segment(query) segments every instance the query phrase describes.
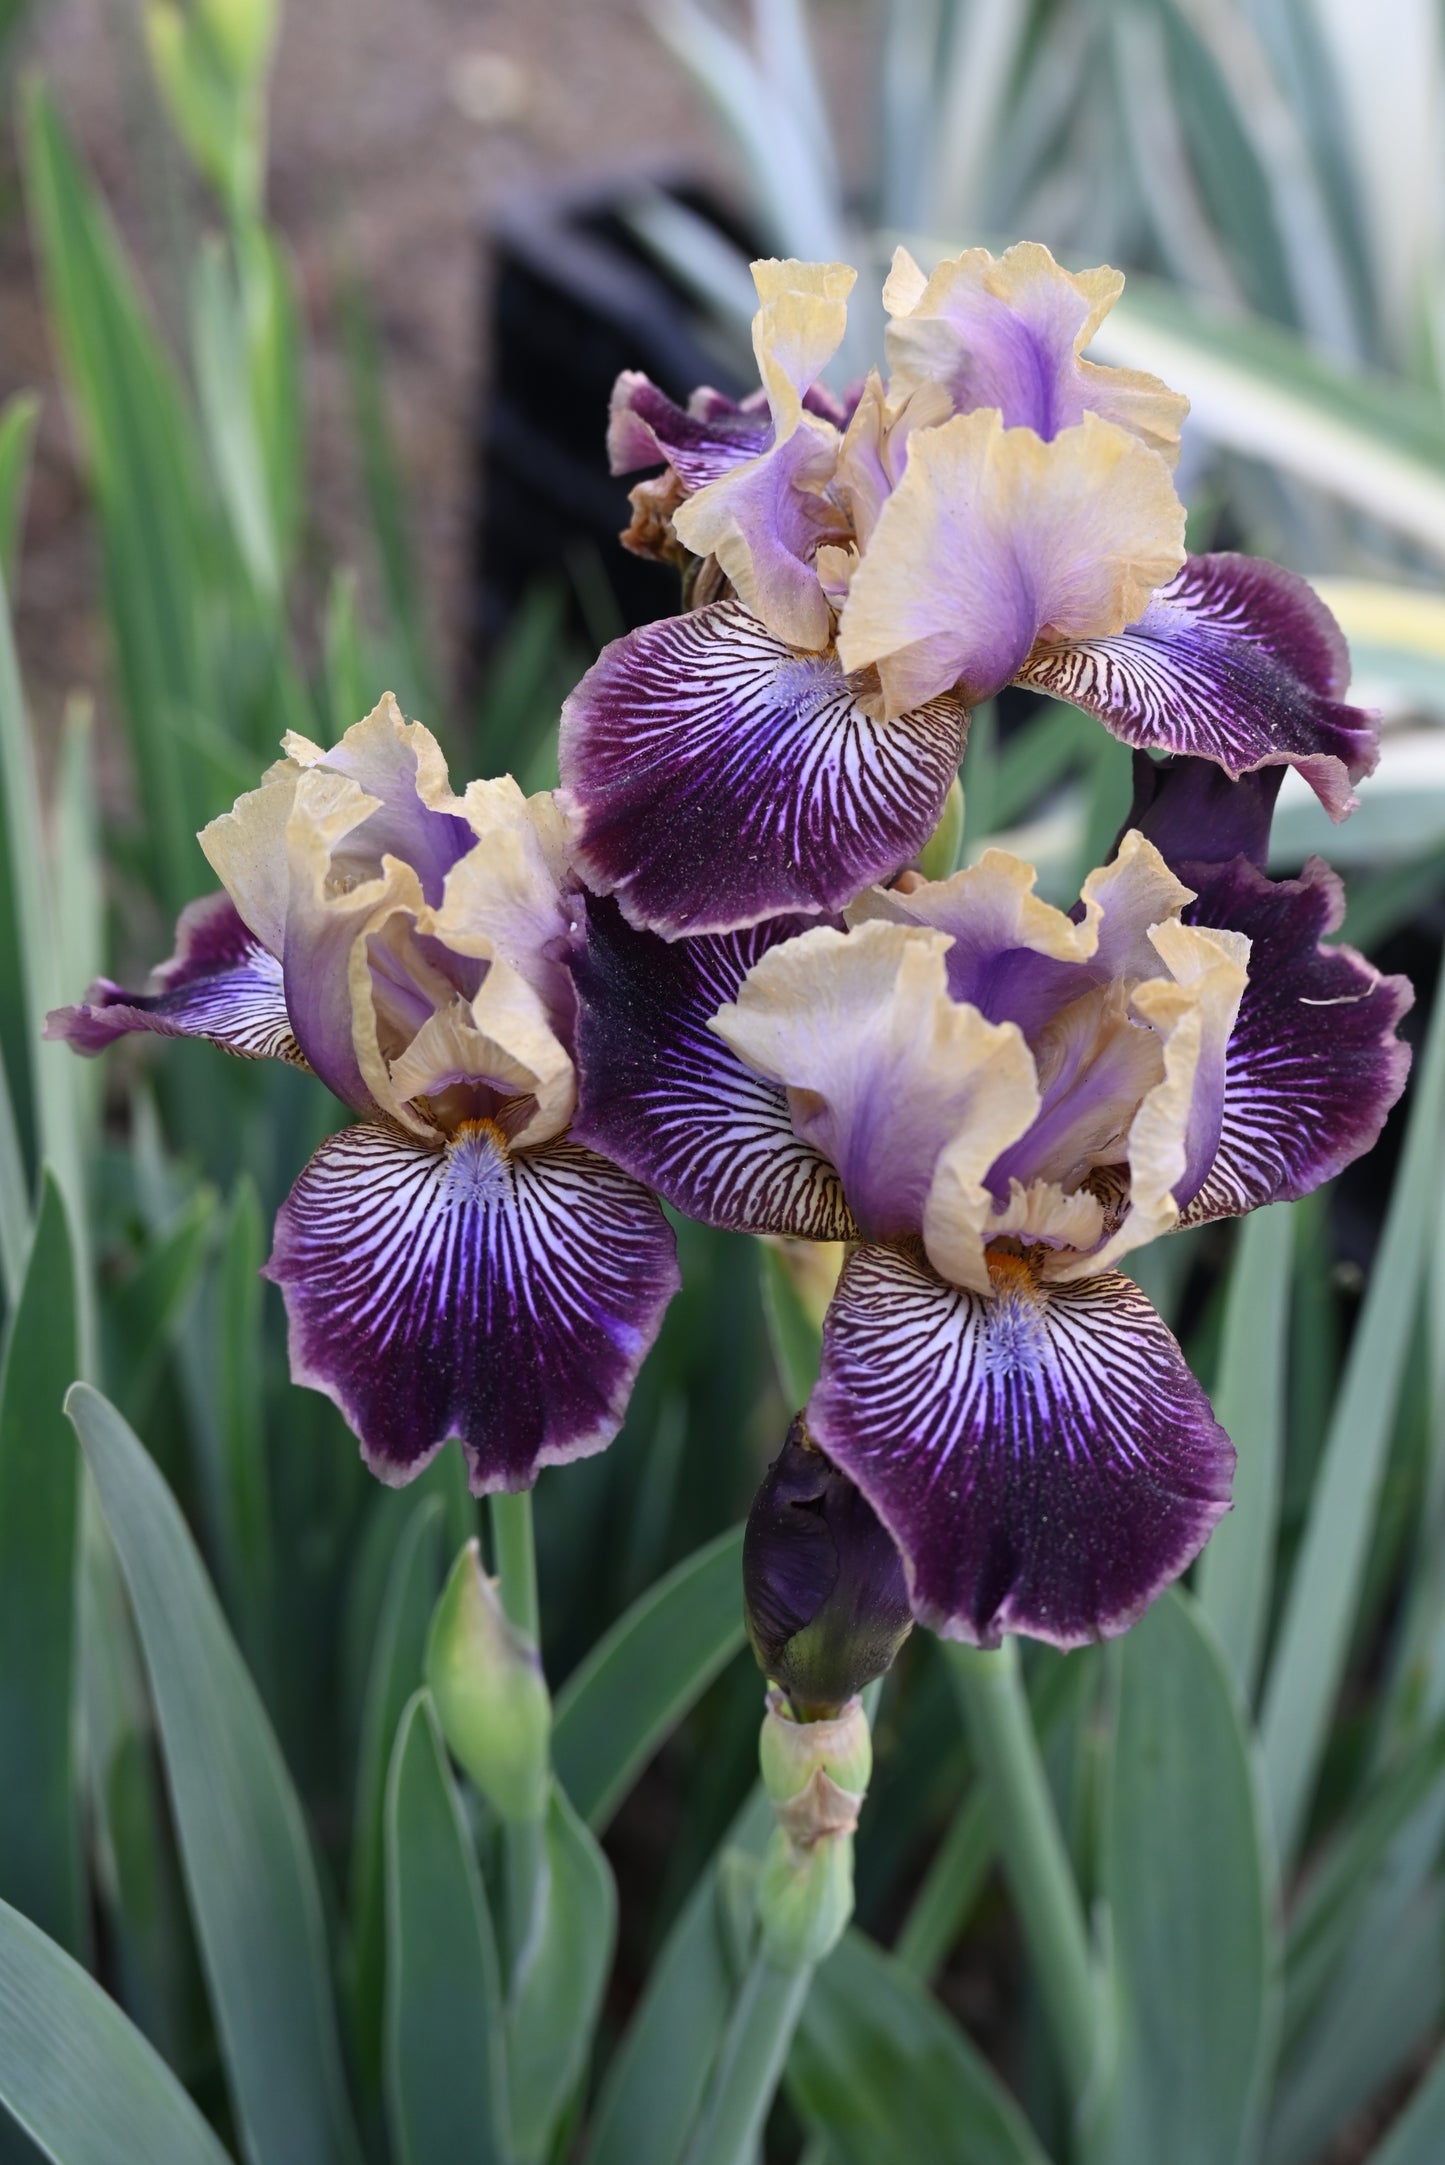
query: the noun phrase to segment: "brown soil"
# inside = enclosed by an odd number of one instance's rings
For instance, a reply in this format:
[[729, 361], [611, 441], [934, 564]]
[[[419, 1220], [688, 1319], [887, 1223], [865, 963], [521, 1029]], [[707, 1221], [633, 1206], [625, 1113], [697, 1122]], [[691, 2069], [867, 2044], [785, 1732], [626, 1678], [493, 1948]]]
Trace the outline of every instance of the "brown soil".
[[[363, 522], [336, 307], [339, 270], [358, 268], [370, 297], [444, 682], [456, 682], [475, 480], [472, 443], [484, 379], [486, 236], [489, 217], [510, 192], [567, 174], [594, 176], [647, 159], [726, 175], [714, 134], [635, 0], [290, 0], [273, 87], [270, 204], [294, 252], [313, 355], [311, 374], [311, 501], [330, 557], [354, 559]], [[14, 72], [35, 64], [46, 74], [142, 268], [156, 310], [178, 352], [184, 346], [179, 267], [208, 213], [157, 112], [140, 38], [141, 0], [36, 0], [32, 22], [16, 42]], [[22, 656], [42, 737], [74, 687], [99, 690], [107, 660], [94, 608], [94, 560], [69, 428], [59, 400], [12, 161], [0, 217], [0, 398], [28, 385], [46, 397], [18, 602]], [[830, 74], [858, 82], [869, 45], [866, 7], [830, 9], [825, 26]]]

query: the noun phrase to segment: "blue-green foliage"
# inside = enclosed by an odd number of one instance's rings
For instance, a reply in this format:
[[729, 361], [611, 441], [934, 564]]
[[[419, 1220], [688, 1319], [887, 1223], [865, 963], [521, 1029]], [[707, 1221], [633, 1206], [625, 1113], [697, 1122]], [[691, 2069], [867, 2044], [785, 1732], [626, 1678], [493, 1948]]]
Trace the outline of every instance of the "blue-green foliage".
[[[386, 361], [355, 283], [343, 312], [369, 529], [353, 563], [321, 566], [318, 622], [297, 622], [307, 362], [286, 248], [264, 211], [264, 84], [272, 11], [257, 0], [154, 9], [150, 45], [170, 121], [211, 192], [212, 228], [190, 269], [188, 352], [168, 351], [136, 270], [43, 85], [23, 101], [25, 203], [87, 484], [114, 664], [104, 691], [136, 780], [131, 813], [100, 828], [86, 715], [36, 758], [5, 615], [0, 614], [0, 2097], [0, 2155], [163, 2165], [685, 2164], [709, 2115], [753, 1957], [752, 1883], [768, 1822], [752, 1789], [760, 1687], [742, 1649], [738, 1519], [818, 1361], [817, 1326], [782, 1261], [739, 1238], [681, 1228], [685, 1283], [614, 1447], [538, 1487], [543, 1652], [555, 1699], [551, 1804], [536, 1828], [502, 1827], [452, 1767], [423, 1681], [427, 1625], [449, 1563], [480, 1523], [452, 1449], [404, 1496], [372, 1484], [330, 1405], [288, 1384], [279, 1300], [258, 1278], [273, 1209], [336, 1113], [306, 1079], [171, 1044], [90, 1071], [38, 1037], [42, 1014], [101, 967], [130, 976], [163, 954], [170, 917], [208, 882], [194, 830], [251, 785], [287, 726], [331, 741], [391, 683], [471, 770], [547, 774], [559, 700], [578, 669], [552, 589], [520, 611], [473, 712], [445, 714], [386, 410]], [[1240, 1507], [1196, 1577], [1107, 1656], [1031, 1653], [1021, 1671], [1086, 1929], [1098, 2057], [1085, 2096], [1072, 2099], [1018, 1968], [1015, 1914], [993, 1879], [996, 1837], [939, 1649], [916, 1633], [877, 1708], [877, 1775], [859, 1839], [859, 1924], [817, 1974], [800, 2016], [767, 2155], [829, 2165], [958, 2158], [960, 2165], [1301, 2165], [1429, 2051], [1445, 2016], [1445, 1631], [1445, 1238], [1439, 1216], [1445, 1005], [1437, 996], [1387, 1207], [1363, 1184], [1348, 1197], [1364, 1292], [1333, 1263], [1346, 1217], [1328, 1195], [1143, 1261], [1241, 1443]], [[918, 225], [1015, 205], [1060, 156], [1097, 173], [1065, 79], [1087, 48], [1095, 93], [1160, 77], [1233, 286], [1277, 320], [1223, 325], [1163, 286], [1128, 321], [1208, 366], [1222, 441], [1243, 443], [1262, 386], [1293, 415], [1294, 477], [1222, 463], [1192, 509], [1307, 534], [1323, 565], [1333, 530], [1298, 473], [1312, 442], [1359, 518], [1353, 542], [1409, 573], [1405, 542], [1380, 539], [1402, 457], [1426, 477], [1412, 547], [1429, 524], [1445, 458], [1430, 357], [1377, 290], [1359, 184], [1331, 131], [1315, 9], [1239, 6], [1297, 98], [1316, 180], [1280, 200], [1279, 132], [1245, 111], [1204, 11], [1162, 0], [1104, 9], [892, 8], [878, 214]], [[713, 96], [747, 140], [780, 242], [849, 234], [797, 5], [778, 0], [763, 92], [715, 21], [678, 4], [668, 34], [703, 55]], [[965, 849], [1045, 812], [1057, 891], [1113, 834], [1121, 771], [1092, 723], [1050, 707], [1011, 728], [977, 717], [967, 762]], [[1348, 933], [1374, 954], [1438, 902], [1445, 866], [1428, 817], [1401, 858], [1363, 824]], [[0, 566], [23, 595], [25, 482], [35, 403], [23, 396], [0, 415]], [[1437, 2060], [1374, 2165], [1425, 2165], [1445, 2153], [1445, 2063]], [[1059, 143], [1023, 138], [1022, 119], [1047, 92]], [[1384, 643], [1381, 669], [1419, 688], [1422, 659]], [[1330, 237], [1324, 286], [1309, 284], [1311, 216]], [[1177, 237], [1156, 207], [1151, 241], [1162, 272]], [[1360, 352], [1410, 387], [1351, 377]]]

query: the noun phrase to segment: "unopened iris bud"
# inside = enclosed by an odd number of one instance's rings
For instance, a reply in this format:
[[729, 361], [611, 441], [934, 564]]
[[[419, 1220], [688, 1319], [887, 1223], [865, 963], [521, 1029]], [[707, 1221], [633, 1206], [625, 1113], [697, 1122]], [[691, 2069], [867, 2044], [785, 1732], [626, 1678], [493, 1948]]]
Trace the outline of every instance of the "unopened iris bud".
[[926, 881], [947, 879], [956, 870], [964, 828], [964, 794], [960, 778], [956, 774], [947, 793], [937, 826], [920, 853], [917, 862], [918, 871]]
[[426, 1651], [426, 1677], [448, 1747], [474, 1784], [504, 1820], [523, 1821], [540, 1818], [547, 1802], [550, 1764], [551, 1705], [536, 1645], [507, 1618], [499, 1599], [498, 1582], [487, 1577], [481, 1565], [478, 1543], [473, 1539], [461, 1551], [434, 1613]]
[[780, 1689], [801, 1721], [812, 1722], [841, 1710], [868, 1683], [889, 1669], [913, 1622], [903, 1570], [892, 1539], [858, 1489], [809, 1441], [802, 1415], [794, 1420], [781, 1453], [769, 1468], [748, 1515], [743, 1554], [745, 1613], [754, 1654], [769, 1680]]
[[788, 1968], [818, 1962], [832, 1949], [846, 1927], [853, 1910], [853, 1837], [872, 1770], [871, 1733], [860, 1702], [855, 1699], [832, 1719], [807, 1722], [794, 1720], [780, 1691], [771, 1691], [760, 1739], [760, 1767], [777, 1823], [763, 1861], [757, 1896], [764, 1943], [770, 1958]]

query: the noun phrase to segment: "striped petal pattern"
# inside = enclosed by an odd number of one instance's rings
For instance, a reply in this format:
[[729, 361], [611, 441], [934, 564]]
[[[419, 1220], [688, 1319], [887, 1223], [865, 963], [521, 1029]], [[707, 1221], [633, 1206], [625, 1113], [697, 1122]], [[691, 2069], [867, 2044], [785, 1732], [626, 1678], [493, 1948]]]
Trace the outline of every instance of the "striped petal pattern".
[[1192, 1560], [1227, 1506], [1234, 1453], [1171, 1335], [1138, 1288], [1114, 1271], [1062, 1288], [1039, 1286], [1020, 1258], [994, 1259], [994, 1292], [985, 1298], [946, 1286], [921, 1261], [895, 1249], [867, 1246], [847, 1263], [826, 1324], [822, 1373], [807, 1410], [809, 1432], [822, 1450], [857, 1483], [904, 1553], [915, 1615], [946, 1635], [991, 1647], [1005, 1631], [1027, 1633], [1066, 1649], [1123, 1631]]
[[564, 707], [560, 752], [563, 796], [579, 841], [579, 864], [593, 886], [616, 894], [628, 921], [670, 937], [734, 930], [786, 912], [831, 913], [872, 880], [887, 878], [919, 852], [936, 823], [962, 751], [967, 716], [959, 702], [945, 696], [887, 723], [865, 714], [833, 654], [801, 653], [778, 639], [736, 602], [724, 602], [631, 632], [608, 648]]
[[580, 1100], [571, 1133], [702, 1222], [737, 1230], [784, 1233], [817, 1240], [846, 1239], [854, 1229], [837, 1174], [828, 1161], [794, 1135], [784, 1090], [750, 1070], [708, 1025], [763, 953], [802, 928], [797, 919], [777, 919], [741, 932], [669, 943], [629, 926], [613, 900], [588, 901], [586, 946], [573, 961], [579, 1006], [576, 1052]]
[[1379, 755], [1376, 718], [1341, 699], [1350, 679], [1347, 648], [1333, 616], [1305, 582], [1277, 565], [1231, 552], [1191, 557], [1173, 580], [1159, 590], [1141, 617], [1116, 636], [1040, 644], [1016, 680], [1085, 709], [1129, 745], [1206, 757], [1236, 777], [1261, 767], [1286, 763], [1298, 768], [1336, 821], [1354, 804], [1350, 786], [1372, 771]]
[[304, 1169], [280, 1213], [267, 1275], [282, 1286], [288, 1310], [292, 1377], [331, 1396], [359, 1436], [367, 1463], [384, 1482], [399, 1486], [420, 1471], [449, 1436], [463, 1440], [474, 1493], [529, 1487], [542, 1467], [596, 1453], [617, 1433], [634, 1379], [678, 1282], [673, 1236], [655, 1200], [624, 1174], [569, 1142], [511, 1154], [490, 1122], [466, 1124], [443, 1148], [429, 1149], [395, 1132], [363, 1123], [327, 1140]]
[[1199, 1223], [1307, 1194], [1372, 1148], [1405, 1083], [1411, 1053], [1393, 1032], [1414, 999], [1408, 979], [1383, 975], [1351, 948], [1320, 944], [1343, 917], [1343, 892], [1338, 878], [1318, 859], [1311, 860], [1298, 880], [1270, 881], [1242, 858], [1222, 868], [1184, 867], [1199, 896], [1185, 918], [1203, 926], [1243, 932], [1252, 941], [1249, 979], [1226, 1053], [1222, 1131], [1210, 1171], [1185, 1216], [1185, 1223]]
[[205, 1039], [238, 1056], [251, 1059], [277, 1058], [305, 1067], [285, 1006], [281, 963], [255, 939], [224, 892], [188, 904], [178, 921], [176, 955], [155, 973], [153, 991], [135, 994], [104, 978], [91, 986], [84, 1002], [54, 1011], [46, 1020], [45, 1036], [69, 1042], [78, 1052], [94, 1056], [131, 1031]]

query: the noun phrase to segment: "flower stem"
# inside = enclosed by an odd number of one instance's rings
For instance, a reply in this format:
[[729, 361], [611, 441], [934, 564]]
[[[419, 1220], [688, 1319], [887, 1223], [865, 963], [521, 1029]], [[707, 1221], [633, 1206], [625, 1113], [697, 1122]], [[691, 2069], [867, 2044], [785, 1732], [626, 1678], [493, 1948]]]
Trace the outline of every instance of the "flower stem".
[[989, 1652], [953, 1643], [947, 1647], [994, 1824], [995, 1838], [1031, 1956], [1038, 1990], [1075, 2107], [1082, 2100], [1093, 2070], [1096, 2045], [1096, 2005], [1083, 1909], [1050, 1795], [1012, 1640]]
[[502, 1605], [510, 1621], [536, 1643], [540, 1643], [539, 1611], [531, 1491], [495, 1492], [489, 1500], [495, 1568], [500, 1581]]
[[811, 1964], [788, 1970], [775, 1965], [760, 1951], [755, 1954], [738, 1995], [708, 2096], [684, 2159], [684, 2165], [748, 2165], [754, 2156], [814, 1974]]

